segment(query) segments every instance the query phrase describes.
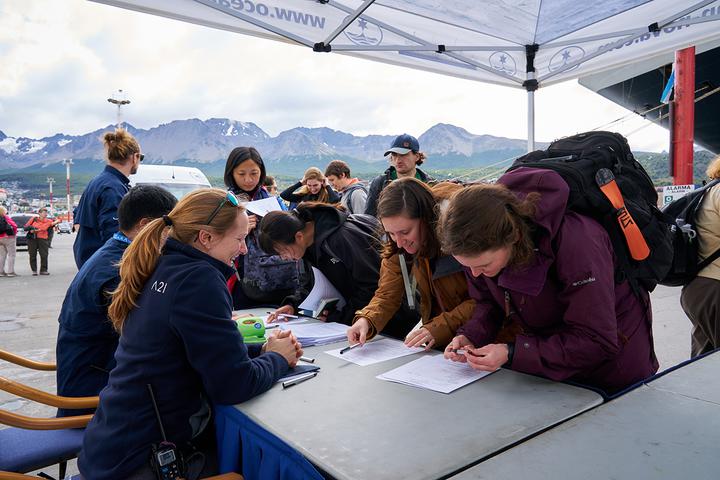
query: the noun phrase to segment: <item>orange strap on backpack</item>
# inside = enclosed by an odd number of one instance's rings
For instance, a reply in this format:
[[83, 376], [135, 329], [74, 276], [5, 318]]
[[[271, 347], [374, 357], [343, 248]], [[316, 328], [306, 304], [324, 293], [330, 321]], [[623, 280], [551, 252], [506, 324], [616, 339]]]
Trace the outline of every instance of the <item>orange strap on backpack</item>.
[[627, 243], [631, 256], [634, 260], [639, 261], [646, 259], [650, 255], [650, 250], [639, 228], [626, 208], [622, 194], [616, 182], [613, 172], [609, 169], [605, 168], [601, 168], [596, 172], [595, 179], [600, 189], [616, 210], [616, 214], [619, 225]]

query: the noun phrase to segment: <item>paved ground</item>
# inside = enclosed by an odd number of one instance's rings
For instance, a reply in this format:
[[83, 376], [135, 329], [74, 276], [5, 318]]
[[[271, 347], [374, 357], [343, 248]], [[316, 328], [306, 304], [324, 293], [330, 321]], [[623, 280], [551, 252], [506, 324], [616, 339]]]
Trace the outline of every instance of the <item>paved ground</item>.
[[[55, 235], [49, 258], [50, 276], [31, 276], [27, 251], [23, 250], [17, 253], [16, 272], [21, 276], [13, 278], [0, 277], [0, 348], [40, 361], [54, 361], [54, 353], [57, 330], [57, 319], [67, 287], [77, 271], [74, 263], [72, 251], [74, 235]], [[652, 294], [656, 351], [663, 369], [670, 367], [689, 357], [689, 342], [690, 325], [679, 304], [680, 289], [676, 288], [660, 287]], [[0, 375], [54, 393], [55, 378], [53, 372], [38, 372], [14, 366], [0, 361]], [[18, 399], [0, 391], [0, 408], [27, 415], [52, 416], [55, 409]], [[52, 468], [50, 474], [56, 474], [56, 470]]]

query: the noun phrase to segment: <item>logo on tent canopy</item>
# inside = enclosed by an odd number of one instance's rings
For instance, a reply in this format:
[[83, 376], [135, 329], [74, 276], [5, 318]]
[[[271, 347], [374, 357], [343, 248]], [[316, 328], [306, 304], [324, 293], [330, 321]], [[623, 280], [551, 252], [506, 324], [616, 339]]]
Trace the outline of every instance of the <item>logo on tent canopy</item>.
[[382, 42], [383, 36], [382, 28], [362, 18], [360, 18], [347, 27], [344, 31], [345, 36], [352, 42], [357, 45], [366, 46], [373, 46], [378, 45]]
[[[578, 46], [569, 46], [561, 49], [552, 56], [548, 65], [549, 72], [553, 72], [561, 68], [570, 63], [579, 60], [585, 56], [585, 50]], [[567, 71], [571, 71], [577, 68], [579, 64], [567, 70]]]
[[516, 63], [514, 59], [511, 55], [504, 51], [497, 51], [490, 55], [489, 60], [489, 64], [493, 69], [498, 70], [511, 76], [514, 76], [517, 72], [517, 68]]

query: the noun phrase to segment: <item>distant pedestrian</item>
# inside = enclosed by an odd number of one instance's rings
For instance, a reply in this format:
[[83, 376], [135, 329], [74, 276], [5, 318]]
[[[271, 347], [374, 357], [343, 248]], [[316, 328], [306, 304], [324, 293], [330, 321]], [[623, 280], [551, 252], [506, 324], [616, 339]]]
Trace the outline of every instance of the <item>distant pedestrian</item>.
[[17, 225], [8, 214], [7, 210], [4, 206], [0, 206], [0, 277], [4, 276], [13, 277], [17, 276], [14, 270], [14, 266], [16, 255], [16, 243]]
[[341, 205], [350, 213], [365, 213], [368, 192], [366, 187], [362, 184], [358, 178], [352, 178], [349, 166], [347, 163], [341, 160], [333, 160], [327, 166], [325, 172], [325, 176], [334, 189], [340, 193], [341, 197]]
[[304, 174], [302, 180], [285, 189], [280, 195], [281, 198], [289, 202], [291, 207], [293, 207], [302, 202], [310, 201], [334, 204], [340, 202], [340, 195], [329, 186], [325, 177], [319, 169], [315, 167], [309, 167]]
[[40, 258], [40, 275], [49, 275], [48, 268], [49, 231], [60, 221], [48, 219], [48, 212], [46, 208], [40, 208], [38, 217], [33, 217], [26, 223], [24, 227], [27, 232], [27, 237], [29, 260], [31, 271], [34, 276], [38, 275], [37, 262], [37, 255], [39, 252]]
[[136, 139], [129, 133], [121, 128], [113, 132], [106, 132], [102, 138], [105, 147], [107, 159], [107, 164], [103, 172], [93, 178], [87, 186], [76, 209], [74, 221], [79, 227], [76, 239], [73, 248], [75, 260], [78, 269], [115, 233], [120, 229], [117, 216], [117, 209], [120, 202], [129, 189], [129, 181], [128, 176], [137, 172], [138, 167], [144, 156]]
[[425, 183], [430, 183], [433, 179], [424, 172], [418, 168], [425, 160], [426, 156], [420, 149], [418, 140], [414, 137], [408, 134], [402, 134], [394, 139], [390, 148], [384, 153], [384, 157], [390, 155], [390, 162], [391, 166], [381, 175], [377, 176], [371, 183], [367, 201], [365, 213], [373, 216], [377, 216], [377, 206], [380, 194], [387, 185], [398, 178], [409, 177], [413, 177]]

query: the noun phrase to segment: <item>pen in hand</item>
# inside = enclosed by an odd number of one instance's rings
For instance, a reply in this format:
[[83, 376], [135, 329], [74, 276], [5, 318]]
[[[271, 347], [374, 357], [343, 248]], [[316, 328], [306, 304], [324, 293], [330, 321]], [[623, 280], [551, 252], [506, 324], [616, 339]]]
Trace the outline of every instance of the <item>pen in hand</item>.
[[340, 350], [339, 354], [344, 354], [344, 353], [362, 345], [360, 343], [356, 343], [356, 344], [351, 345], [344, 348]]

